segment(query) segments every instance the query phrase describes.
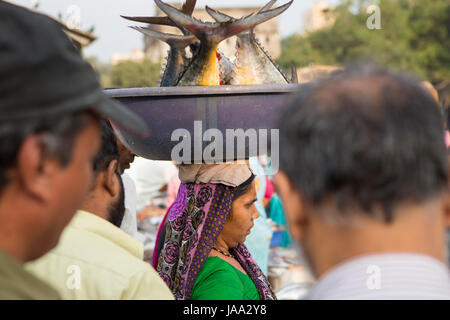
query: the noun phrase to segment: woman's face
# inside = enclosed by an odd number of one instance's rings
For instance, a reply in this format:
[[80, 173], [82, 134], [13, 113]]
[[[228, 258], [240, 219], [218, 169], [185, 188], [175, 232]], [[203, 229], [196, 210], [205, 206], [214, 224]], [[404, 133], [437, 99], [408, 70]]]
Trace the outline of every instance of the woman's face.
[[258, 218], [259, 214], [255, 206], [255, 204], [257, 197], [255, 185], [255, 181], [253, 181], [248, 191], [233, 201], [232, 207], [230, 215], [225, 224], [221, 233], [221, 237], [231, 249], [244, 242], [254, 224], [254, 220]]

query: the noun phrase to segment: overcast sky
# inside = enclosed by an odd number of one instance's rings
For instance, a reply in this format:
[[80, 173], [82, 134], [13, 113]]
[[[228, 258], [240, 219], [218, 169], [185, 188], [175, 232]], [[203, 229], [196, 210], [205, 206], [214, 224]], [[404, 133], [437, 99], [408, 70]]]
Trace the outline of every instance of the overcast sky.
[[[64, 17], [71, 7], [76, 6], [80, 9], [81, 23], [80, 28], [86, 30], [95, 25], [95, 35], [99, 37], [95, 42], [85, 49], [84, 53], [86, 57], [95, 56], [103, 62], [109, 62], [110, 56], [114, 53], [121, 53], [130, 52], [135, 48], [143, 49], [143, 42], [141, 34], [127, 27], [134, 23], [123, 19], [119, 15], [141, 16], [154, 15], [154, 2], [151, 0], [40, 0], [39, 10], [56, 17], [60, 12]], [[294, 0], [293, 5], [281, 16], [280, 23], [280, 32], [283, 37], [303, 30], [303, 15], [311, 6], [315, 2], [319, 2], [319, 0]], [[268, 0], [199, 0], [196, 5], [201, 8], [207, 4], [212, 7], [237, 6], [254, 6], [264, 5]], [[36, 0], [9, 0], [30, 8]], [[339, 0], [328, 0], [327, 2], [334, 5]], [[167, 2], [171, 3], [176, 2], [181, 3], [182, 1], [168, 0]], [[280, 5], [285, 3], [289, 0], [279, 0]]]

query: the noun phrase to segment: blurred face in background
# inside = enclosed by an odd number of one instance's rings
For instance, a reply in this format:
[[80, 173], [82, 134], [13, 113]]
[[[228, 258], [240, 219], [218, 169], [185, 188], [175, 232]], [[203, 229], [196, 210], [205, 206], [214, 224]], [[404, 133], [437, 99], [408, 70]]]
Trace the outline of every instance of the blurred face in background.
[[121, 176], [116, 173], [114, 178], [117, 182], [114, 187], [116, 189], [116, 193], [112, 199], [108, 207], [108, 221], [115, 225], [116, 227], [120, 228], [125, 213], [124, 192], [124, 188]]
[[119, 149], [120, 156], [119, 171], [122, 175], [125, 170], [130, 168], [130, 164], [134, 161], [135, 156], [136, 155], [129, 150], [128, 150], [122, 142], [117, 137], [117, 142]]

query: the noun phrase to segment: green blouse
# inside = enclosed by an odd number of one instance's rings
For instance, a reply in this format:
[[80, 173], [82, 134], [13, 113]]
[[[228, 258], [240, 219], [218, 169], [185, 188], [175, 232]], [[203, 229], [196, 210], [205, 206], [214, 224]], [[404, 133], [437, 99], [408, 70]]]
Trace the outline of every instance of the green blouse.
[[191, 300], [260, 300], [258, 292], [253, 282], [250, 277], [234, 267], [232, 265], [218, 257], [208, 257], [195, 282], [191, 294]]

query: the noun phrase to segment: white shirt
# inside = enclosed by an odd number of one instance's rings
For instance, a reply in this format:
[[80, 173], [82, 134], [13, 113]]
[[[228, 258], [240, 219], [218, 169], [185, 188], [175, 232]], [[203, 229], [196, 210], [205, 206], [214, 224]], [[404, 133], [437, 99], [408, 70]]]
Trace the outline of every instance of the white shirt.
[[163, 186], [168, 183], [171, 178], [177, 171], [176, 166], [170, 161], [155, 161], [137, 157], [126, 172], [133, 180], [135, 182], [137, 195], [137, 210], [140, 211], [148, 204], [151, 199], [160, 194], [159, 189]]
[[366, 255], [352, 259], [339, 265], [328, 272], [321, 277], [309, 295], [308, 299], [341, 300], [368, 300], [377, 299], [396, 300], [435, 299], [433, 300], [450, 299], [450, 273], [448, 267], [438, 260], [426, 255], [405, 253], [379, 254]]
[[137, 211], [136, 209], [137, 197], [135, 184], [128, 174], [122, 173], [122, 179], [124, 188], [125, 210], [124, 216], [120, 228], [122, 230], [134, 238], [143, 243], [143, 238], [141, 234], [138, 233], [137, 226]]
[[143, 251], [143, 245], [106, 220], [88, 212], [78, 211], [64, 231], [57, 246], [44, 256], [26, 265], [27, 270], [35, 274], [58, 290], [63, 299], [70, 300], [134, 300], [173, 299], [172, 293], [158, 274], [147, 262], [142, 261]]

